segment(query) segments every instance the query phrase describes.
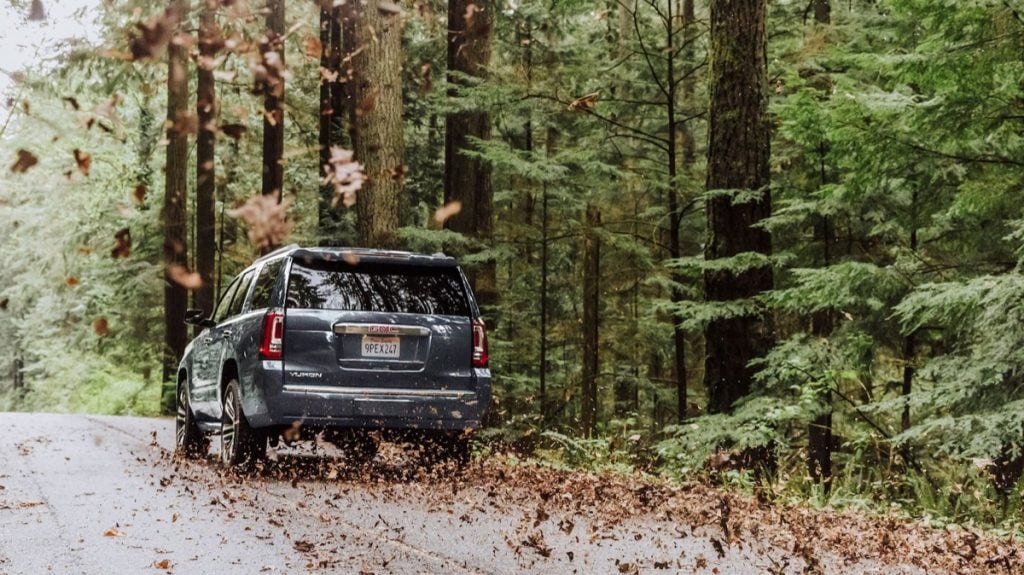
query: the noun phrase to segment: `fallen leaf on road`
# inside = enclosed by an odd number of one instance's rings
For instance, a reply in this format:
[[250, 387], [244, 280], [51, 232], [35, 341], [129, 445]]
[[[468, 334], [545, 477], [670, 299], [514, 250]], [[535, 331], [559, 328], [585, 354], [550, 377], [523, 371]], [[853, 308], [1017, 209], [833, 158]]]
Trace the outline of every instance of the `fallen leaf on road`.
[[159, 561], [154, 561], [152, 566], [157, 569], [169, 569], [172, 567], [172, 563], [168, 559], [164, 559]]
[[310, 552], [314, 550], [315, 545], [310, 542], [302, 540], [294, 541], [294, 548], [301, 552]]
[[103, 535], [107, 537], [123, 537], [127, 535], [125, 533], [116, 528], [111, 528], [104, 531]]

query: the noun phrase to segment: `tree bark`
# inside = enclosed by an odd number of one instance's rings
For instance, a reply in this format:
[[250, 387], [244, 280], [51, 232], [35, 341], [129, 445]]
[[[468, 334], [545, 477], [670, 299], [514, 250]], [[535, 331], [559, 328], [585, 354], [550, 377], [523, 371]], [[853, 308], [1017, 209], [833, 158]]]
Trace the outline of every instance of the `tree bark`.
[[[813, 482], [823, 483], [826, 494], [830, 491], [832, 471], [833, 430], [832, 425], [833, 414], [832, 403], [832, 391], [828, 390], [824, 395], [823, 401], [826, 405], [826, 411], [814, 419], [808, 427], [808, 469]], [[828, 337], [833, 332], [835, 310], [825, 309], [812, 316], [811, 332], [818, 337]], [[835, 240], [832, 223], [829, 215], [821, 215], [822, 254], [824, 267], [830, 266], [832, 262], [831, 247]], [[814, 0], [814, 15], [816, 24], [830, 24], [830, 0]], [[829, 180], [826, 165], [827, 143], [823, 141], [819, 146], [819, 185], [824, 186]]]
[[[765, 26], [766, 0], [712, 0], [711, 5], [710, 28], [711, 91], [707, 189], [729, 191], [728, 195], [712, 198], [707, 203], [708, 236], [705, 249], [705, 260], [731, 257], [744, 252], [771, 254], [771, 240], [769, 232], [755, 226], [771, 214], [771, 196], [769, 188], [770, 127], [767, 115], [767, 66]], [[769, 320], [762, 313], [712, 320], [706, 328], [705, 384], [709, 395], [709, 412], [730, 412], [735, 401], [749, 393], [754, 373], [748, 362], [765, 354], [773, 341]], [[704, 274], [705, 296], [708, 302], [744, 301], [772, 288], [773, 276], [770, 265], [739, 272], [706, 270]], [[733, 192], [738, 190], [753, 194], [754, 198], [735, 200]]]
[[[445, 148], [445, 202], [461, 202], [461, 211], [447, 220], [446, 226], [483, 244], [489, 243], [493, 235], [493, 195], [490, 165], [485, 161], [465, 155], [464, 151], [473, 148], [469, 138], [490, 139], [491, 125], [489, 115], [485, 110], [452, 112], [446, 117]], [[448, 40], [447, 55], [449, 98], [458, 98], [458, 87], [465, 87], [467, 83], [451, 72], [457, 72], [477, 78], [485, 78], [491, 56], [491, 40], [494, 22], [495, 4], [492, 0], [448, 0]], [[496, 301], [496, 274], [494, 262], [489, 262], [470, 272], [470, 276], [478, 301], [486, 308]]]
[[279, 202], [282, 196], [283, 182], [284, 112], [283, 106], [285, 83], [284, 77], [285, 65], [285, 52], [283, 44], [283, 38], [285, 31], [285, 0], [267, 0], [266, 32], [260, 43], [262, 62], [265, 69], [265, 77], [262, 82], [262, 90], [264, 98], [262, 195], [277, 195]]
[[383, 248], [398, 248], [397, 233], [404, 175], [404, 145], [402, 119], [401, 67], [402, 63], [401, 33], [402, 17], [382, 8], [380, 0], [369, 0], [363, 4], [353, 7], [354, 17], [353, 24], [356, 55], [354, 59], [354, 78], [352, 82], [352, 105], [354, 116], [354, 141], [355, 159], [363, 164], [367, 179], [359, 193], [357, 205], [361, 243], [366, 247]]
[[[168, 123], [165, 174], [165, 193], [162, 214], [164, 233], [164, 249], [165, 277], [164, 298], [165, 340], [163, 357], [164, 409], [173, 412], [174, 392], [178, 364], [187, 344], [187, 330], [184, 322], [188, 296], [187, 290], [171, 279], [168, 270], [175, 265], [187, 267], [187, 181], [188, 151], [187, 132], [174, 126], [182, 124], [181, 120], [188, 115], [189, 91], [188, 58], [187, 50], [181, 43], [171, 42], [168, 47], [167, 114]], [[176, 19], [180, 20], [188, 11], [188, 0], [172, 0], [170, 7]]]
[[[333, 8], [331, 0], [322, 0], [320, 11], [320, 30], [319, 37], [321, 46], [320, 63], [321, 70], [330, 74], [334, 80], [330, 80], [321, 72], [319, 92], [319, 159], [320, 163], [319, 176], [325, 177], [330, 157], [330, 147], [340, 145], [340, 121], [344, 116], [343, 102], [335, 96], [340, 90], [342, 77], [340, 68], [341, 32], [339, 18], [341, 10]], [[328, 184], [320, 186], [320, 200], [318, 206], [318, 228], [319, 244], [323, 246], [340, 245], [339, 230], [340, 222], [338, 201], [334, 196], [334, 187]]]
[[600, 239], [595, 232], [601, 225], [601, 216], [598, 206], [588, 202], [585, 213], [584, 232], [583, 325], [583, 352], [581, 407], [581, 429], [583, 436], [592, 437], [596, 429], [597, 417], [598, 393], [597, 379], [599, 374], [599, 327], [600, 305]]
[[[212, 62], [216, 55], [219, 34], [216, 21], [217, 1], [203, 0], [199, 25], [199, 64], [197, 68], [197, 97], [196, 106], [199, 130], [197, 134], [195, 244], [196, 270], [203, 283], [194, 293], [194, 306], [212, 315], [214, 304], [214, 272], [216, 251], [215, 176], [216, 90], [212, 67]], [[196, 326], [195, 336], [201, 331], [202, 327]]]

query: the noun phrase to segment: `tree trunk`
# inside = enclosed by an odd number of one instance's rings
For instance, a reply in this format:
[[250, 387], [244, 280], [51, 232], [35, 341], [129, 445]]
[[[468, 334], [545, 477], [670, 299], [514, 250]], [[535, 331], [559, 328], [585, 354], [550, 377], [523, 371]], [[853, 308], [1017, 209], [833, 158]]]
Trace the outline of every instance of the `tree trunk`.
[[[187, 330], [184, 322], [188, 296], [186, 289], [171, 279], [166, 270], [173, 265], [187, 267], [187, 182], [188, 150], [187, 133], [173, 126], [188, 114], [189, 92], [188, 59], [187, 49], [181, 43], [171, 42], [168, 47], [167, 114], [168, 124], [165, 175], [165, 194], [162, 212], [162, 220], [164, 231], [164, 250], [165, 276], [164, 298], [165, 340], [163, 359], [163, 406], [166, 411], [173, 412], [174, 393], [178, 363], [184, 352], [187, 342]], [[173, 0], [170, 6], [177, 20], [188, 13], [188, 0]]]
[[[214, 272], [216, 252], [215, 175], [216, 90], [211, 63], [216, 56], [219, 33], [216, 21], [217, 1], [203, 0], [199, 25], [199, 62], [197, 68], [197, 99], [196, 104], [199, 129], [197, 133], [195, 243], [196, 272], [201, 276], [202, 284], [194, 293], [194, 306], [212, 315], [214, 304]], [[196, 326], [195, 336], [201, 331], [202, 327]]]
[[600, 239], [595, 232], [601, 226], [601, 213], [596, 205], [587, 203], [584, 226], [584, 268], [583, 291], [583, 350], [581, 409], [581, 431], [584, 436], [592, 437], [596, 429], [597, 418], [599, 362], [600, 268]]
[[[341, 32], [339, 18], [340, 10], [332, 8], [330, 0], [322, 0], [320, 12], [320, 42], [321, 46], [320, 67], [335, 76], [332, 82], [321, 74], [319, 93], [320, 100], [319, 113], [319, 159], [320, 163], [319, 176], [325, 176], [330, 156], [330, 147], [340, 145], [339, 129], [340, 119], [344, 117], [342, 102], [335, 96], [340, 90], [342, 77], [340, 69], [340, 60]], [[319, 244], [323, 246], [340, 245], [340, 222], [338, 201], [334, 194], [334, 185], [320, 185], [320, 200], [318, 206], [318, 228]]]
[[404, 175], [404, 145], [402, 119], [402, 93], [401, 76], [402, 58], [401, 35], [402, 17], [381, 8], [381, 0], [369, 0], [364, 4], [353, 7], [354, 19], [353, 24], [356, 50], [360, 50], [354, 59], [353, 106], [355, 118], [355, 159], [363, 164], [367, 180], [360, 191], [357, 204], [361, 245], [376, 248], [394, 248], [398, 246], [397, 233]]
[[[826, 411], [812, 421], [808, 428], [808, 469], [813, 482], [824, 483], [825, 493], [830, 491], [832, 471], [831, 458], [833, 448], [832, 417], [832, 391], [828, 390], [824, 395], [823, 401], [826, 405]], [[811, 333], [820, 337], [828, 337], [833, 332], [835, 312], [829, 308], [812, 315]], [[832, 223], [828, 215], [821, 215], [821, 227], [823, 266], [828, 267], [832, 262], [831, 247], [835, 240]], [[816, 24], [830, 24], [830, 0], [814, 0], [814, 15]], [[823, 141], [819, 146], [819, 185], [824, 186], [829, 180], [826, 165], [827, 143]]]
[[[445, 202], [461, 202], [461, 211], [447, 220], [447, 227], [486, 245], [493, 237], [493, 196], [490, 165], [483, 160], [467, 156], [462, 152], [472, 148], [470, 138], [489, 139], [491, 134], [490, 118], [486, 111], [475, 110], [450, 113], [446, 118], [445, 147]], [[491, 56], [491, 42], [495, 13], [495, 3], [491, 0], [448, 0], [448, 40], [447, 55], [449, 98], [458, 98], [458, 88], [467, 84], [451, 73], [456, 72], [479, 78], [485, 77]], [[486, 309], [496, 302], [495, 263], [489, 262], [470, 272], [470, 277], [478, 300]]]
[[[769, 188], [769, 162], [770, 128], [767, 115], [766, 40], [765, 28], [766, 0], [713, 0], [711, 4], [710, 41], [710, 115], [707, 189], [753, 193], [755, 197], [734, 202], [733, 193], [709, 199], [707, 206], [708, 232], [705, 253], [706, 260], [731, 257], [744, 252], [771, 254], [771, 238], [768, 232], [755, 226], [771, 214], [771, 196]], [[729, 412], [735, 401], [750, 392], [753, 372], [748, 363], [768, 352], [773, 339], [769, 320], [760, 313], [713, 320], [706, 328], [705, 384], [709, 395], [709, 412]], [[772, 288], [773, 276], [770, 265], [739, 272], [706, 270], [704, 274], [705, 296], [708, 302], [744, 301]]]
[[285, 0], [267, 0], [266, 34], [259, 44], [266, 76], [262, 83], [262, 90], [264, 97], [262, 191], [262, 195], [277, 195], [279, 202], [282, 196], [283, 182], [284, 113], [283, 105], [285, 84], [284, 75], [285, 67], [283, 38], [285, 31]]
[[[677, 158], [676, 139], [676, 118], [677, 112], [675, 70], [673, 39], [675, 35], [671, 15], [671, 2], [669, 2], [669, 15], [666, 33], [669, 48], [668, 77], [669, 96], [667, 110], [670, 125], [669, 156], [670, 185], [669, 190], [669, 241], [670, 257], [674, 259], [682, 257], [680, 238], [682, 218], [678, 189], [678, 160], [682, 159], [684, 175], [691, 176], [695, 160], [695, 149], [693, 132], [688, 122], [679, 126], [681, 145], [681, 158]], [[685, 422], [688, 406], [686, 352], [686, 336], [678, 317], [673, 317], [673, 330], [674, 372], [677, 388], [677, 422]], [[692, 42], [693, 24], [695, 17], [694, 0], [684, 0], [682, 8], [682, 42], [688, 45]], [[694, 98], [694, 85], [689, 78], [682, 82], [683, 99], [689, 104]], [[683, 52], [684, 62], [688, 67], [694, 65], [693, 49], [686, 47]], [[685, 297], [681, 290], [673, 288], [670, 299], [673, 304], [680, 304]], [[672, 281], [678, 286], [685, 284], [685, 278], [677, 271], [672, 271]]]

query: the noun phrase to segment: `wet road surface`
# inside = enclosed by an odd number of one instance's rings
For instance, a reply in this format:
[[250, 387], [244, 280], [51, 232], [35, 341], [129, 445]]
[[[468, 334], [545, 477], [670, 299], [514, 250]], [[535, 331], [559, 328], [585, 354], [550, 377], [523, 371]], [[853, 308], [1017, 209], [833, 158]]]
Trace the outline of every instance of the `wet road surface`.
[[[426, 477], [423, 471], [392, 464], [373, 464], [353, 473], [329, 453], [281, 449], [270, 471], [244, 476], [224, 473], [214, 461], [185, 462], [172, 458], [173, 420], [97, 416], [0, 413], [0, 574], [233, 573], [714, 573], [725, 574], [802, 573], [807, 564], [791, 550], [756, 541], [749, 536], [731, 539], [713, 524], [693, 528], [657, 511], [613, 518], [607, 511], [568, 504], [546, 506], [530, 486], [501, 481], [464, 483], [454, 478]], [[922, 573], [914, 568], [871, 563], [843, 564], [823, 558], [825, 573]], [[556, 489], [543, 496], [572, 499], [572, 493], [558, 494]]]

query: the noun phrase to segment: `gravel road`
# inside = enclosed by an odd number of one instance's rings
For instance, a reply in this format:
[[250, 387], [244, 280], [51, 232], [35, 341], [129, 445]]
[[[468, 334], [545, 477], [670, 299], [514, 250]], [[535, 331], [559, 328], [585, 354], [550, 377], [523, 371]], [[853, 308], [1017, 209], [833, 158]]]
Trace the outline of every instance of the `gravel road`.
[[[615, 515], [608, 505], [592, 508], [551, 486], [532, 486], [490, 469], [487, 479], [471, 481], [435, 476], [403, 467], [401, 452], [353, 472], [330, 452], [311, 453], [312, 447], [277, 452], [268, 470], [244, 477], [223, 472], [213, 459], [189, 463], [172, 458], [173, 420], [42, 414], [0, 413], [0, 574], [233, 573], [689, 573], [747, 574], [804, 572], [807, 563], [794, 550], [723, 532], [714, 522], [693, 528], [656, 509]], [[866, 559], [852, 564], [822, 555], [820, 573], [921, 573], [908, 566], [880, 565]], [[478, 463], [464, 473], [475, 474]]]

